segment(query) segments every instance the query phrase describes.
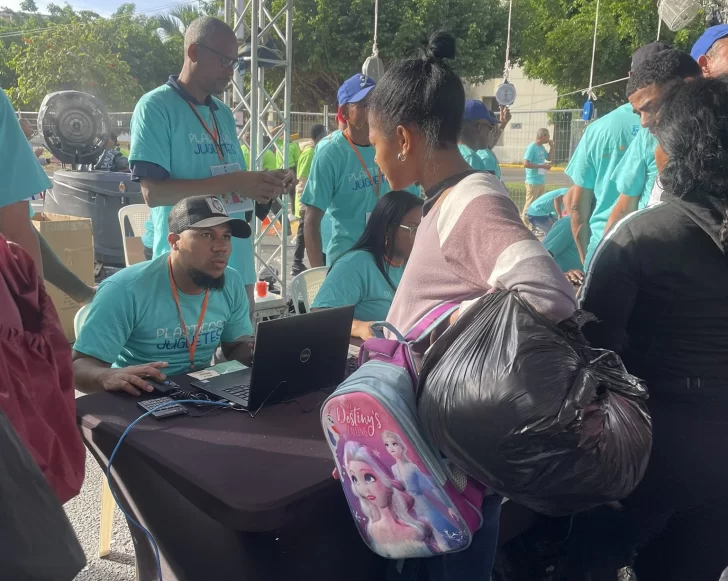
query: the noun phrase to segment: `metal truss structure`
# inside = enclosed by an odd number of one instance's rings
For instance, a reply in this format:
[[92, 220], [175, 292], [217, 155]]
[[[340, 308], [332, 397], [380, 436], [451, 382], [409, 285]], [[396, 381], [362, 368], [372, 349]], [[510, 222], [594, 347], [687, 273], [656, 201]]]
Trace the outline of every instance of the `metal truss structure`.
[[[277, 12], [273, 14], [271, 0], [224, 0], [225, 19], [238, 36], [240, 69], [235, 73], [231, 87], [225, 97], [236, 118], [239, 140], [249, 146], [251, 170], [262, 170], [263, 155], [269, 150], [280, 153], [283, 159], [284, 167], [288, 167], [291, 101], [293, 0], [287, 0]], [[253, 229], [256, 270], [260, 276], [273, 277], [281, 286], [281, 297], [286, 298], [288, 211], [288, 196], [281, 196], [280, 205], [275, 204], [269, 215], [269, 223], [265, 226], [257, 219], [253, 220]], [[266, 72], [276, 67], [273, 77], [282, 79], [271, 92], [266, 87]], [[264, 258], [263, 241], [269, 250], [271, 238], [278, 243], [272, 253]], [[272, 265], [280, 260], [280, 272]], [[271, 140], [265, 145], [264, 136]]]

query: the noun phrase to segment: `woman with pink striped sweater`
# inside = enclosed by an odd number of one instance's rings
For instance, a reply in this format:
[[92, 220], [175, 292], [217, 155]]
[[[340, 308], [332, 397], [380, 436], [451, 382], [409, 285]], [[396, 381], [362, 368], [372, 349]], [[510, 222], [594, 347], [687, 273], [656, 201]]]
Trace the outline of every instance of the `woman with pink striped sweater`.
[[[491, 174], [474, 172], [458, 151], [458, 140], [464, 112], [465, 96], [462, 83], [444, 59], [454, 57], [455, 39], [439, 32], [432, 37], [422, 56], [395, 63], [372, 91], [369, 106], [370, 140], [376, 151], [376, 161], [394, 189], [401, 189], [418, 182], [425, 190], [427, 199], [412, 253], [388, 316], [388, 322], [404, 332], [435, 306], [444, 301], [467, 303], [494, 289], [516, 290], [538, 312], [553, 321], [560, 321], [571, 316], [576, 307], [574, 290], [550, 255], [523, 223], [502, 182]], [[418, 567], [426, 567], [430, 581], [486, 581], [490, 579], [497, 539], [501, 497], [486, 497], [483, 507], [484, 524], [467, 551], [408, 563], [395, 578], [404, 579], [416, 578]]]

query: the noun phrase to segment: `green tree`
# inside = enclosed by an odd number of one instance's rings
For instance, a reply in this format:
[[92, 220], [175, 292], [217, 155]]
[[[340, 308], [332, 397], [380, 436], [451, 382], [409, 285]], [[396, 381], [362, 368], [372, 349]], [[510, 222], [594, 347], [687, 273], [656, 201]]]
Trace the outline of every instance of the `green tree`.
[[[596, 4], [596, 0], [515, 0], [513, 41], [517, 58], [528, 76], [557, 87], [560, 95], [588, 87], [589, 82]], [[642, 45], [656, 40], [658, 23], [656, 0], [601, 0], [593, 85], [598, 85], [626, 77], [630, 67], [632, 53]], [[688, 49], [705, 28], [704, 18], [699, 17], [687, 28], [675, 34], [663, 25], [660, 39], [678, 48]], [[596, 89], [599, 111], [608, 110], [625, 101], [625, 81]], [[586, 97], [579, 93], [559, 100], [559, 107], [582, 107]]]
[[[446, 29], [456, 37], [458, 54], [453, 64], [462, 76], [474, 81], [482, 80], [499, 75], [502, 70], [505, 52], [507, 9], [500, 0], [401, 0], [397, 2], [380, 2], [378, 41], [380, 56], [386, 65], [394, 59], [407, 57], [413, 54], [431, 32]], [[336, 90], [344, 80], [360, 70], [364, 61], [371, 54], [374, 24], [374, 0], [295, 0], [293, 31], [294, 38], [293, 93], [294, 107], [299, 110], [318, 110], [322, 103], [336, 104]], [[285, 4], [285, 0], [272, 0], [273, 13], [277, 13]], [[275, 68], [272, 75], [279, 75]]]
[[25, 12], [34, 13], [38, 12], [38, 8], [34, 0], [23, 0], [20, 5], [21, 11]]
[[21, 43], [13, 46], [13, 58], [10, 64], [17, 76], [17, 87], [8, 90], [15, 107], [37, 110], [45, 95], [53, 91], [70, 89], [87, 92], [98, 96], [110, 110], [129, 110], [142, 94], [142, 88], [132, 74], [128, 63], [122, 60], [100, 33], [99, 26], [77, 22], [72, 24], [54, 27], [35, 36], [22, 39]]
[[213, 16], [222, 18], [222, 3], [219, 1], [201, 2], [196, 6], [190, 5], [180, 5], [174, 7], [166, 13], [157, 15], [156, 19], [158, 26], [160, 36], [164, 42], [176, 37], [183, 37], [185, 31], [191, 22], [200, 17], [205, 16]]

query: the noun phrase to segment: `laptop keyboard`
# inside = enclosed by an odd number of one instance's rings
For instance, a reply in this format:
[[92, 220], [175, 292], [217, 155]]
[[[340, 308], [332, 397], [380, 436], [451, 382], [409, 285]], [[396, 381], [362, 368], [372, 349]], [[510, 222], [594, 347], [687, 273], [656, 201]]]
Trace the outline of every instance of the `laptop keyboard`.
[[220, 390], [223, 392], [247, 401], [249, 400], [250, 388], [250, 384], [241, 384], [243, 385], [234, 386]]

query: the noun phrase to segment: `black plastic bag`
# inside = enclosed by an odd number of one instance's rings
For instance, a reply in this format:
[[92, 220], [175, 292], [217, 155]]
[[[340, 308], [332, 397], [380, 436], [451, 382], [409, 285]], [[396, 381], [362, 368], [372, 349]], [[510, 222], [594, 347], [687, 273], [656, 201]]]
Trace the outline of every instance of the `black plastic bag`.
[[512, 500], [547, 515], [565, 515], [624, 498], [636, 487], [645, 472], [651, 447], [651, 421], [644, 402], [648, 394], [642, 381], [628, 374], [618, 356], [611, 352], [590, 347], [579, 330], [585, 315], [581, 313], [557, 326], [541, 318], [515, 293], [504, 291], [485, 296], [462, 315], [432, 346], [425, 357], [419, 383], [418, 410], [425, 432], [446, 456], [471, 475]]
[[82, 549], [59, 501], [35, 462], [25, 448], [4, 414], [0, 410], [0, 579], [19, 581], [71, 581], [87, 563]]

